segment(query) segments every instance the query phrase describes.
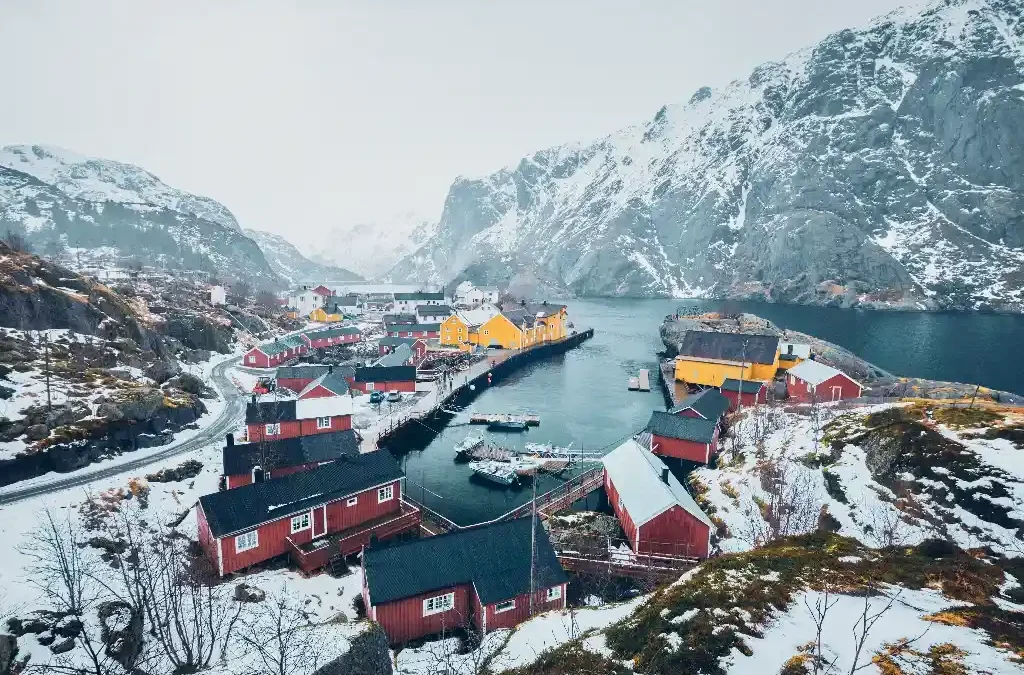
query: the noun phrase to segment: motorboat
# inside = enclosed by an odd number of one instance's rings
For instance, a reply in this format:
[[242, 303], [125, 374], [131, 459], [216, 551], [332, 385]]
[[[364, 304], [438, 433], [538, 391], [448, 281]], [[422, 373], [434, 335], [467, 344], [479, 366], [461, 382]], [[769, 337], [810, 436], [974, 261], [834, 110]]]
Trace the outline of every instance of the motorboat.
[[493, 461], [474, 461], [469, 464], [470, 469], [478, 476], [485, 480], [504, 486], [509, 486], [518, 482], [518, 476], [509, 463], [505, 463]]

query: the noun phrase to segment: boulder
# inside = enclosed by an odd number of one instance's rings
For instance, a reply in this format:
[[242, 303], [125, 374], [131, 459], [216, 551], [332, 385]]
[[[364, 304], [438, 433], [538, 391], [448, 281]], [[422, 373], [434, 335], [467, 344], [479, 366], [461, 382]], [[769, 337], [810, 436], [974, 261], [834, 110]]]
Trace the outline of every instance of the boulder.
[[13, 670], [18, 652], [17, 638], [13, 635], [5, 634], [0, 634], [0, 675], [9, 675]]
[[141, 616], [126, 603], [121, 601], [113, 601], [100, 604], [97, 611], [101, 627], [101, 638], [106, 646], [105, 652], [127, 670], [132, 671], [143, 647], [143, 622]]
[[0, 385], [0, 399], [8, 400], [16, 393], [15, 389], [2, 385]]
[[74, 638], [67, 638], [50, 646], [50, 650], [55, 654], [60, 654], [69, 652], [74, 648], [75, 644]]
[[161, 384], [174, 377], [180, 374], [181, 370], [180, 366], [177, 362], [170, 359], [161, 359], [149, 365], [144, 371], [144, 374], [158, 384]]
[[377, 623], [370, 623], [367, 629], [351, 640], [349, 651], [317, 669], [313, 675], [392, 675], [394, 671], [390, 655], [389, 642], [387, 635]]
[[27, 426], [24, 420], [16, 420], [14, 421], [4, 420], [0, 422], [0, 442], [8, 442], [16, 439], [22, 435], [26, 430]]
[[32, 441], [37, 441], [48, 437], [50, 432], [49, 428], [44, 424], [34, 424], [25, 429], [25, 434], [28, 439]]
[[58, 426], [72, 424], [90, 415], [90, 410], [82, 401], [76, 401], [59, 406], [53, 407], [46, 415], [45, 420], [45, 424], [52, 429]]
[[152, 482], [173, 482], [185, 480], [193, 478], [201, 472], [203, 467], [202, 463], [194, 459], [190, 459], [175, 467], [164, 469], [147, 475], [146, 479]]
[[265, 591], [245, 583], [240, 583], [235, 587], [234, 594], [234, 600], [247, 603], [256, 602], [262, 602], [266, 596]]
[[182, 373], [170, 379], [164, 383], [164, 388], [173, 388], [205, 398], [211, 398], [216, 397], [216, 393], [207, 386], [200, 378], [188, 373]]

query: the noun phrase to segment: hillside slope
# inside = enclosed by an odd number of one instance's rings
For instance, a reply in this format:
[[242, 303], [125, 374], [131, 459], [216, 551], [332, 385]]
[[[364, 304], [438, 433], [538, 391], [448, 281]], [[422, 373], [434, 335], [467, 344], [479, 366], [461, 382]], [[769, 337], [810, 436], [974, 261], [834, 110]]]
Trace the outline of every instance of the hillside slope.
[[779, 63], [765, 63], [745, 79], [717, 89], [701, 88], [685, 104], [664, 106], [651, 119], [592, 142], [548, 148], [484, 178], [458, 178], [448, 193], [436, 236], [392, 270], [395, 281], [447, 281], [471, 266], [487, 283], [527, 272], [579, 295], [749, 297], [801, 303], [1021, 310], [1024, 300], [1024, 2], [1020, 0], [940, 0], [918, 11], [902, 11], [877, 19], [866, 29], [841, 31]]
[[32, 249], [51, 256], [71, 248], [92, 253], [102, 250], [114, 265], [137, 260], [156, 267], [212, 272], [224, 278], [240, 278], [263, 288], [280, 284], [256, 243], [244, 236], [232, 214], [224, 206], [211, 199], [190, 194], [165, 185], [141, 168], [108, 160], [88, 158], [57, 148], [41, 146], [13, 146], [0, 149], [0, 232], [21, 234]]
[[358, 281], [363, 278], [350, 270], [335, 266], [314, 262], [306, 257], [292, 244], [282, 236], [257, 230], [246, 229], [244, 234], [257, 243], [270, 266], [276, 274], [290, 284], [295, 284], [305, 281], [309, 282], [336, 281]]
[[373, 222], [365, 222], [333, 227], [318, 241], [318, 254], [312, 257], [318, 262], [334, 265], [340, 265], [368, 278], [380, 277], [390, 270], [395, 264], [427, 242], [437, 229], [437, 223], [413, 213], [402, 213]]

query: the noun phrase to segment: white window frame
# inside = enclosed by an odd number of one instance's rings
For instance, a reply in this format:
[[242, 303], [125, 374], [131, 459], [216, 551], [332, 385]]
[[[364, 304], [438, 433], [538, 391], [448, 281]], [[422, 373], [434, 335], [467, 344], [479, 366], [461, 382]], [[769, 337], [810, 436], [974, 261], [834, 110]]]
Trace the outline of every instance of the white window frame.
[[428, 598], [423, 600], [423, 616], [427, 616], [445, 612], [454, 609], [454, 592], [450, 592], [445, 594]]
[[249, 358], [249, 362], [250, 364], [254, 364], [256, 361], [256, 357], [255, 355], [251, 355], [247, 358]]
[[280, 423], [275, 423], [271, 424], [265, 424], [265, 435], [279, 435], [281, 432], [280, 427]]
[[358, 504], [358, 497], [352, 497], [346, 500], [346, 506], [350, 507]]
[[259, 544], [259, 535], [258, 530], [252, 530], [252, 531], [241, 534], [234, 537], [236, 554], [258, 548]]
[[506, 612], [515, 609], [515, 599], [513, 599], [500, 602], [496, 603], [494, 607], [495, 614], [500, 613]]
[[789, 376], [790, 384], [795, 384], [796, 380], [795, 376], [791, 375]]
[[394, 499], [394, 485], [387, 485], [378, 489], [378, 503], [383, 503]]
[[374, 383], [372, 382], [367, 382], [365, 385], [366, 391], [374, 391]]
[[330, 415], [325, 417], [317, 417], [316, 419], [317, 429], [327, 429], [331, 428], [331, 419]]
[[308, 512], [291, 517], [291, 532], [292, 534], [306, 530], [311, 528], [311, 514]]
[[547, 593], [546, 596], [548, 601], [558, 600], [562, 598], [562, 590], [561, 586], [554, 586], [547, 589]]

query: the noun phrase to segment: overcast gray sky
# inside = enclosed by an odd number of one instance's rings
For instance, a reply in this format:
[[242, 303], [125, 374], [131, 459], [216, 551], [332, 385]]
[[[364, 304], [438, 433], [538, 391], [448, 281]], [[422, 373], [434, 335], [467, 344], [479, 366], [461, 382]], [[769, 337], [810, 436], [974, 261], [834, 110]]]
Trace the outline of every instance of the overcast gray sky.
[[685, 101], [698, 86], [723, 84], [841, 28], [858, 25], [901, 4], [896, 0], [603, 0], [490, 2], [486, 0], [266, 1], [0, 0], [0, 143], [45, 143], [142, 165], [170, 184], [214, 197], [234, 211], [243, 225], [282, 233], [305, 244], [320, 226], [381, 219], [408, 208], [436, 219], [453, 177], [488, 173], [548, 145], [596, 137], [653, 115], [662, 104]]

